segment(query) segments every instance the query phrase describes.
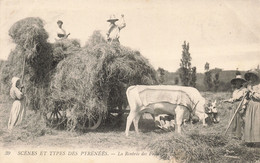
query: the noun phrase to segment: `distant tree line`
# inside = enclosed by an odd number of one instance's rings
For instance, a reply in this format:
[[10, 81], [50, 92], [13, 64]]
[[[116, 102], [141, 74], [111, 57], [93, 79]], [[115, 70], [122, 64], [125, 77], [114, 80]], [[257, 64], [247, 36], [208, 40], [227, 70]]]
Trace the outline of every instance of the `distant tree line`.
[[[157, 70], [157, 71], [159, 78], [159, 83], [162, 84], [179, 85], [196, 87], [198, 90], [203, 91], [212, 91], [216, 92], [221, 91], [229, 91], [233, 90], [231, 85], [230, 80], [235, 77], [237, 72], [236, 70], [224, 71], [222, 69], [218, 68], [210, 69], [210, 65], [207, 61], [204, 66], [204, 73], [197, 73], [196, 71], [196, 67], [192, 67], [191, 61], [192, 59], [191, 55], [189, 51], [190, 47], [189, 43], [188, 42], [187, 44], [185, 40], [182, 46], [182, 53], [180, 63], [180, 68], [175, 72], [170, 72], [160, 67]], [[259, 67], [258, 65], [257, 69], [260, 73]], [[246, 72], [242, 72], [241, 75], [244, 73]]]

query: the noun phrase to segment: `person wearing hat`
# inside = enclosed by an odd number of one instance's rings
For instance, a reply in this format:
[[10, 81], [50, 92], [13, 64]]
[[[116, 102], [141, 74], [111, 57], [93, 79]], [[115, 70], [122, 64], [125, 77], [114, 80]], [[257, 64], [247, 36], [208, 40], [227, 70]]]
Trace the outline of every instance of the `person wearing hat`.
[[[246, 80], [242, 78], [242, 77], [239, 72], [239, 74], [236, 74], [236, 77], [230, 81], [233, 86], [236, 89], [233, 91], [232, 98], [228, 99], [229, 100], [224, 100], [224, 102], [228, 102], [233, 104], [233, 108], [231, 112], [231, 116], [232, 115], [235, 113], [237, 106], [238, 108], [239, 103], [245, 94], [247, 90], [243, 85], [246, 81]], [[232, 131], [233, 133], [236, 138], [241, 139], [242, 137], [242, 122], [243, 122], [241, 114], [237, 113], [233, 121], [232, 122], [232, 127], [231, 125]]]
[[248, 96], [247, 107], [245, 113], [245, 123], [244, 136], [245, 142], [249, 145], [254, 145], [254, 143], [260, 143], [260, 91], [259, 76], [257, 71], [252, 70], [245, 73], [245, 78], [248, 82], [247, 88], [248, 90]]
[[13, 77], [12, 80], [12, 86], [10, 90], [10, 95], [12, 99], [14, 99], [13, 105], [12, 106], [8, 123], [8, 129], [11, 130], [12, 130], [14, 126], [21, 124], [22, 121], [25, 115], [25, 109], [24, 109], [22, 104], [24, 96], [20, 88], [21, 87], [22, 89], [20, 82], [20, 78], [16, 77]]
[[66, 39], [70, 34], [71, 33], [67, 34], [66, 35], [66, 31], [62, 28], [63, 22], [60, 20], [58, 20], [57, 23], [58, 27], [57, 32], [57, 40], [59, 40]]
[[109, 16], [111, 17], [106, 21], [109, 22], [110, 22], [109, 29], [107, 33], [106, 32], [107, 37], [107, 41], [110, 42], [115, 42], [120, 43], [119, 40], [120, 34], [120, 30], [124, 28], [126, 25], [124, 18], [124, 17], [123, 13], [121, 16], [121, 21], [123, 22], [118, 25], [114, 23], [120, 19], [118, 19], [114, 16], [116, 15]]

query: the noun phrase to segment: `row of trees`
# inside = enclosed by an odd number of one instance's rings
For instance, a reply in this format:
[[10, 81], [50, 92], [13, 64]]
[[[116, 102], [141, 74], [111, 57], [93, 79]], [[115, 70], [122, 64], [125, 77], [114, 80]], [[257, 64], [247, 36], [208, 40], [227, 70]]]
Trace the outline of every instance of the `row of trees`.
[[[170, 80], [174, 80], [171, 82], [167, 81], [166, 77], [169, 72], [160, 67], [156, 70], [159, 76], [159, 82], [162, 84], [174, 84], [179, 85], [196, 87], [197, 76], [196, 67], [191, 64], [192, 57], [189, 51], [190, 47], [188, 42], [187, 44], [185, 40], [182, 46], [182, 57], [180, 61], [180, 67], [177, 71], [178, 76], [176, 76], [173, 78], [170, 77]], [[218, 91], [220, 84], [219, 75], [222, 70], [217, 68], [213, 70], [210, 70], [210, 67], [208, 62], [207, 61], [204, 68], [205, 70], [203, 82], [206, 91]], [[168, 81], [169, 79], [169, 77], [168, 76]]]

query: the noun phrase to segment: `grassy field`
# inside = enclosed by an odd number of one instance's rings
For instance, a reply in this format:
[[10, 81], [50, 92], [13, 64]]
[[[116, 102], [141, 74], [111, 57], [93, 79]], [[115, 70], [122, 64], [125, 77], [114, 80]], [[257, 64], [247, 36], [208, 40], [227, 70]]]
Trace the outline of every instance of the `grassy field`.
[[217, 104], [220, 117], [220, 123], [205, 127], [202, 126], [201, 123], [195, 124], [188, 124], [184, 126], [182, 135], [179, 135], [173, 132], [166, 132], [156, 128], [152, 120], [149, 116], [146, 116], [140, 120], [139, 124], [141, 133], [137, 136], [134, 131], [133, 124], [131, 127], [130, 136], [126, 137], [124, 132], [127, 114], [124, 115], [123, 121], [119, 124], [104, 125], [95, 131], [85, 133], [71, 132], [60, 130], [56, 130], [48, 128], [38, 114], [28, 110], [26, 119], [23, 125], [14, 129], [12, 133], [7, 132], [7, 123], [12, 103], [12, 102], [7, 96], [1, 96], [0, 107], [0, 140], [3, 148], [17, 148], [21, 147], [40, 148], [50, 147], [55, 148], [74, 148], [72, 149], [88, 148], [112, 150], [122, 150], [129, 149], [142, 151], [148, 151], [155, 155], [161, 159], [166, 160], [174, 158], [180, 162], [257, 162], [260, 158], [260, 147], [249, 147], [245, 146], [243, 141], [235, 139], [228, 132], [227, 137], [223, 135], [229, 121], [231, 114], [229, 109], [230, 105], [219, 102], [230, 97], [230, 93], [220, 93], [203, 92], [202, 95], [208, 100], [217, 100], [219, 104]]

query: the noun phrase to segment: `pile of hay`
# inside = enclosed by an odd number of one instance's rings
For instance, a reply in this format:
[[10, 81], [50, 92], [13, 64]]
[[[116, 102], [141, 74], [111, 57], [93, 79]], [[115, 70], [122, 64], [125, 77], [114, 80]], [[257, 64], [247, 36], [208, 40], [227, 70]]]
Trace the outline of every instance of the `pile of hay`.
[[106, 40], [105, 39], [99, 30], [94, 31], [93, 33], [89, 38], [84, 47], [86, 48], [91, 47], [89, 48], [93, 47], [98, 44], [105, 43], [106, 43]]
[[62, 60], [67, 57], [77, 53], [81, 49], [80, 42], [78, 40], [74, 39], [65, 39], [63, 40], [59, 40], [52, 44], [53, 54], [53, 65], [54, 67]]
[[[8, 57], [8, 60], [4, 62], [2, 66], [1, 67], [1, 74], [0, 79], [1, 77], [1, 84], [2, 82], [4, 86], [1, 91], [2, 91], [3, 94], [8, 94], [11, 86], [11, 80], [13, 76], [21, 77], [23, 69], [23, 55], [19, 46], [18, 46], [13, 50], [11, 51]], [[28, 78], [27, 74], [25, 78], [28, 79]], [[28, 74], [28, 72], [25, 73]]]
[[35, 114], [35, 113], [31, 111], [27, 111], [26, 113], [27, 115], [26, 116], [27, 118], [23, 120], [23, 123], [19, 125], [19, 127], [14, 127], [11, 133], [7, 133], [4, 129], [3, 131], [2, 129], [3, 135], [1, 135], [5, 143], [17, 142], [17, 140], [19, 140], [23, 142], [27, 142], [28, 144], [33, 143], [34, 143], [35, 138], [43, 136], [49, 134], [47, 135], [51, 135], [53, 133], [51, 129], [46, 126], [46, 123], [42, 116], [40, 114], [40, 112], [39, 112]]
[[254, 162], [260, 159], [259, 150], [249, 149], [245, 146], [241, 146], [241, 141], [232, 139], [231, 137], [225, 137], [219, 133], [213, 132], [215, 133], [206, 133], [192, 132], [185, 135], [169, 135], [159, 139], [154, 140], [149, 143], [146, 148], [151, 151], [154, 155], [158, 156], [162, 159], [166, 160], [174, 158], [176, 160], [182, 162], [236, 162], [234, 161], [243, 162]]
[[[94, 44], [89, 44], [78, 53], [70, 56], [63, 60], [58, 64], [54, 75], [51, 82], [51, 98], [49, 102], [49, 107], [53, 109], [59, 107], [60, 109], [67, 110], [73, 115], [74, 126], [67, 126], [74, 129], [77, 125], [84, 125], [85, 118], [90, 119], [97, 115], [101, 115], [105, 118], [110, 108], [119, 107], [126, 104], [126, 97], [125, 93], [127, 88], [131, 85], [140, 84], [158, 84], [156, 72], [146, 59], [138, 52], [122, 46], [118, 44], [109, 44], [101, 42], [102, 43], [97, 42]], [[95, 31], [92, 38], [97, 34]]]
[[12, 39], [15, 44], [16, 42], [16, 47], [10, 54], [7, 61], [3, 63], [1, 70], [1, 80], [5, 85], [4, 93], [8, 94], [11, 84], [10, 82], [13, 76], [16, 76], [22, 78], [23, 70], [24, 67], [24, 76], [23, 85], [25, 86], [27, 106], [35, 110], [42, 110], [47, 109], [45, 105], [48, 99], [49, 93], [49, 86], [52, 74], [56, 66], [60, 61], [68, 56], [75, 54], [80, 48], [80, 43], [76, 40], [67, 40], [61, 41], [51, 44], [47, 42], [48, 37], [48, 33], [44, 28], [44, 21], [39, 18], [30, 17], [20, 20], [13, 24], [9, 31], [9, 34]]
[[38, 44], [44, 43], [48, 39], [48, 35], [44, 28], [44, 23], [42, 19], [33, 17], [29, 17], [16, 22], [11, 28], [10, 27], [9, 34], [13, 40], [16, 44], [21, 46], [26, 49], [36, 49], [36, 46], [40, 46]]
[[11, 52], [7, 61], [2, 69], [1, 81], [7, 84], [8, 83], [7, 87], [10, 89], [9, 84], [13, 76], [16, 76], [22, 78], [23, 72], [24, 71], [23, 85], [26, 87], [25, 91], [27, 98], [27, 103], [34, 109], [40, 109], [41, 105], [45, 102], [45, 97], [47, 97], [48, 87], [50, 79], [50, 73], [52, 69], [52, 63], [53, 59], [52, 54], [52, 45], [47, 42], [48, 34], [44, 28], [44, 23], [42, 19], [38, 18], [29, 17], [21, 20], [13, 24], [9, 30], [9, 34], [16, 46], [15, 50]]

